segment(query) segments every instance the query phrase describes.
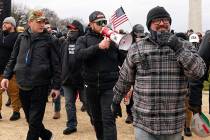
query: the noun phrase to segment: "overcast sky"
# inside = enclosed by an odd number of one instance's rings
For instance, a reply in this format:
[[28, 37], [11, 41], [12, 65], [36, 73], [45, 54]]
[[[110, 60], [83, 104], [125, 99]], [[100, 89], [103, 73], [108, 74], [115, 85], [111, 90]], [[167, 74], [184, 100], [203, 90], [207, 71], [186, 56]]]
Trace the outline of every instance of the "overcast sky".
[[[188, 28], [188, 11], [189, 7], [188, 4], [188, 0], [13, 0], [11, 2], [20, 3], [24, 6], [37, 9], [44, 8], [48, 8], [56, 12], [60, 18], [73, 17], [78, 17], [82, 18], [86, 22], [88, 22], [88, 17], [91, 12], [98, 10], [104, 12], [107, 18], [111, 17], [115, 10], [121, 6], [123, 7], [129, 19], [130, 23], [126, 28], [130, 28], [130, 26], [138, 23], [142, 24], [146, 29], [146, 16], [149, 10], [157, 5], [162, 6], [169, 12], [172, 18], [172, 28], [176, 31], [186, 31]], [[202, 0], [202, 19], [203, 31], [210, 29], [210, 9], [209, 11], [210, 4], [210, 0]]]

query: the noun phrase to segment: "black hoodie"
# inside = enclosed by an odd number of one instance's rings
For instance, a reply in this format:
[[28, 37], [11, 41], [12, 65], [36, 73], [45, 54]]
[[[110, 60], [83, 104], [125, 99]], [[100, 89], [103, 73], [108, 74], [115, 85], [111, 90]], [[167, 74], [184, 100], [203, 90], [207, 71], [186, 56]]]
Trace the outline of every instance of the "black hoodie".
[[62, 76], [61, 74], [62, 80], [62, 84], [65, 85], [69, 85], [73, 86], [77, 88], [79, 88], [83, 86], [83, 79], [81, 75], [82, 69], [82, 62], [76, 59], [75, 52], [75, 47], [76, 41], [78, 37], [83, 35], [84, 33], [83, 26], [79, 21], [75, 20], [71, 23], [71, 24], [75, 26], [75, 27], [79, 29], [79, 35], [73, 40], [69, 37], [67, 38], [62, 46], [62, 54], [61, 58], [62, 64]]
[[18, 34], [17, 32], [13, 32], [9, 33], [1, 32], [0, 35], [0, 74], [2, 74], [9, 59], [12, 51], [13, 49], [13, 47], [17, 38]]

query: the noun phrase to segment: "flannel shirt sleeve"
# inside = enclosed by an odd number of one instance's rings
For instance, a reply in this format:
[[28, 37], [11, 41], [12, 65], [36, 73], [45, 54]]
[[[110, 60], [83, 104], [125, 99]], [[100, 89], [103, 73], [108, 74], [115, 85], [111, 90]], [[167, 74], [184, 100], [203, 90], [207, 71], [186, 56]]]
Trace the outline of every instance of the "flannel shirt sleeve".
[[135, 52], [131, 49], [132, 50], [129, 50], [128, 54], [120, 70], [120, 74], [117, 82], [113, 89], [114, 93], [113, 102], [117, 104], [119, 104], [123, 98], [130, 89], [131, 85], [135, 84], [134, 83], [135, 74], [136, 68], [134, 63], [132, 59], [133, 57], [133, 52]]
[[182, 64], [180, 65], [183, 67], [185, 76], [186, 76], [190, 79], [200, 79], [205, 74], [206, 68], [205, 62], [203, 60], [199, 55], [198, 53], [190, 49], [191, 48], [189, 43], [185, 42], [183, 44], [183, 48], [178, 51], [175, 55], [177, 56], [177, 61]]

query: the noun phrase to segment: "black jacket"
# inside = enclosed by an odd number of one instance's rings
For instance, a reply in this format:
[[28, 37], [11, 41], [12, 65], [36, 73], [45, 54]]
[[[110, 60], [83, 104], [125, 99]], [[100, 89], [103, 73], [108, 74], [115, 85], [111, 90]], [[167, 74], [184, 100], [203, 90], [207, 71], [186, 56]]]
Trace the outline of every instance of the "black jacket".
[[9, 61], [5, 69], [3, 77], [9, 79], [12, 77], [13, 72], [15, 72], [18, 85], [22, 87], [32, 87], [44, 85], [51, 84], [53, 89], [59, 89], [60, 87], [61, 81], [60, 77], [61, 73], [61, 68], [60, 63], [59, 56], [58, 52], [57, 52], [53, 41], [51, 36], [45, 31], [42, 33], [37, 34], [33, 34], [29, 33], [28, 28], [27, 30], [19, 35], [17, 40], [15, 44]]
[[0, 74], [3, 74], [3, 72], [8, 61], [10, 57], [11, 53], [13, 49], [13, 47], [17, 38], [18, 34], [17, 32], [8, 33], [0, 32]]
[[113, 42], [111, 42], [109, 49], [101, 50], [98, 45], [103, 40], [103, 36], [94, 32], [90, 30], [86, 33], [86, 34], [78, 39], [76, 43], [76, 55], [79, 60], [83, 62], [84, 66], [84, 71], [83, 76], [85, 83], [92, 87], [102, 89], [108, 89], [113, 88], [118, 78], [119, 73], [119, 69], [118, 66], [121, 65], [124, 58]]
[[79, 88], [83, 86], [83, 79], [81, 74], [82, 70], [82, 62], [76, 59], [75, 52], [75, 41], [67, 40], [66, 40], [62, 46], [62, 52], [61, 50], [62, 56], [61, 54], [62, 68], [62, 84], [65, 85], [70, 85]]
[[[209, 73], [210, 59], [210, 41], [209, 43], [210, 37], [210, 31], [207, 31], [203, 39], [199, 48], [198, 53], [202, 58], [205, 62], [206, 64], [207, 70], [205, 74], [202, 78], [198, 80], [194, 80], [190, 82], [189, 87], [190, 85], [190, 95], [189, 102], [190, 106], [194, 107], [199, 106], [197, 107], [201, 107], [202, 103], [202, 98], [203, 82], [206, 80], [208, 80]], [[209, 115], [210, 113], [210, 95], [209, 97]]]

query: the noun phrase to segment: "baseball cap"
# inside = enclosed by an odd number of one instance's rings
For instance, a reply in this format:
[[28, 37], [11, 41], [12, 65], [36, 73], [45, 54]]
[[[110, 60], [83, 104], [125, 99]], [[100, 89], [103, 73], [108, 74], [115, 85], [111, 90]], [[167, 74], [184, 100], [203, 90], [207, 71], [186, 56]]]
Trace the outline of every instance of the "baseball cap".
[[89, 22], [94, 22], [92, 21], [98, 22], [99, 21], [106, 20], [105, 16], [102, 12], [98, 11], [96, 11], [92, 12], [89, 16]]
[[132, 31], [133, 29], [133, 33], [137, 36], [142, 37], [140, 36], [145, 36], [144, 31], [144, 27], [140, 24], [136, 24], [135, 26], [134, 24]]
[[29, 15], [29, 20], [43, 21], [47, 20], [46, 19], [46, 18], [43, 11], [39, 10], [33, 10], [35, 11], [31, 11], [31, 13]]
[[195, 43], [199, 43], [199, 36], [195, 33], [194, 33], [190, 35], [189, 38], [189, 42]]

